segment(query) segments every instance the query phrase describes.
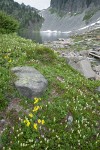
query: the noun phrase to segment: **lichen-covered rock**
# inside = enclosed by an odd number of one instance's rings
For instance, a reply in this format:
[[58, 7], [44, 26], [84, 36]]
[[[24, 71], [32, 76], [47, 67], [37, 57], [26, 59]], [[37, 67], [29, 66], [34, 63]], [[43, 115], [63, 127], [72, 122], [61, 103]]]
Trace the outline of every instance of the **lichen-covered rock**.
[[14, 82], [15, 86], [21, 95], [22, 95], [28, 98], [33, 99], [34, 97], [38, 97], [41, 96], [46, 89], [48, 81], [47, 83], [47, 81], [41, 73], [34, 68], [32, 67], [24, 66], [26, 67], [15, 67], [10, 70], [18, 77], [17, 81]]

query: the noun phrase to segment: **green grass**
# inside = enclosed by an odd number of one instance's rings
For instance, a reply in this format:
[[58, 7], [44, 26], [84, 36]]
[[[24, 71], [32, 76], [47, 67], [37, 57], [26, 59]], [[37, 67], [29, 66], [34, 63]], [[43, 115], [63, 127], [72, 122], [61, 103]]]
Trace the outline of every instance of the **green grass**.
[[[33, 115], [32, 119], [26, 114], [23, 111], [16, 115], [16, 113], [12, 110], [6, 117], [10, 119], [11, 123], [4, 132], [2, 136], [2, 140], [4, 145], [3, 149], [20, 150], [56, 150], [54, 149], [61, 150], [97, 150], [99, 147], [99, 106], [100, 94], [95, 92], [96, 87], [100, 86], [100, 81], [91, 81], [86, 79], [76, 71], [66, 64], [66, 62], [63, 58], [59, 58], [56, 53], [51, 50], [50, 49], [34, 43], [30, 40], [26, 40], [14, 34], [10, 34], [8, 35], [0, 35], [0, 55], [1, 53], [0, 62], [1, 63], [0, 70], [0, 109], [2, 110], [6, 109], [7, 104], [14, 98], [20, 98], [20, 97], [16, 91], [13, 87], [13, 76], [10, 71], [11, 67], [18, 66], [30, 66], [34, 67], [40, 71], [45, 77], [48, 81], [48, 86], [47, 90], [43, 95], [38, 103], [34, 104], [34, 100], [25, 99], [21, 97], [21, 105], [24, 109], [28, 109], [30, 114], [31, 112]], [[67, 118], [70, 113], [73, 117], [73, 121], [70, 125]], [[27, 118], [31, 124], [27, 127], [24, 122], [24, 118]], [[37, 122], [38, 119], [44, 120], [46, 122], [42, 125]], [[32, 111], [35, 106], [39, 106], [39, 109], [35, 112]], [[34, 123], [37, 123], [37, 130], [33, 127]]]

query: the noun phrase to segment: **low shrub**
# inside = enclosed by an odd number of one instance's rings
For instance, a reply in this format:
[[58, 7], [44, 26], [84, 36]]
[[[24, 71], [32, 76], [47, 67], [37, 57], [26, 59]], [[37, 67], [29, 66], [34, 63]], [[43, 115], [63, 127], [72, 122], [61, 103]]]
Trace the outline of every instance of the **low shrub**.
[[11, 33], [16, 32], [19, 26], [19, 24], [17, 20], [16, 20], [12, 17], [8, 15], [3, 12], [0, 12], [0, 33], [4, 33], [2, 34], [7, 33]]
[[[36, 47], [33, 54], [33, 58], [36, 60], [38, 60], [43, 63], [53, 63], [56, 58], [56, 54], [53, 52], [55, 51], [53, 51], [49, 48], [41, 46], [42, 47]], [[30, 55], [29, 50], [26, 51], [28, 57], [29, 53]]]

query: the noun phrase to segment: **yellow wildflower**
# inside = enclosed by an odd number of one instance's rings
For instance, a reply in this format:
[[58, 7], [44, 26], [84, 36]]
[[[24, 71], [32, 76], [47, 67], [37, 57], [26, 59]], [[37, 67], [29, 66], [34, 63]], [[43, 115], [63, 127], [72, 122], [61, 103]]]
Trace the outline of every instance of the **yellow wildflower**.
[[35, 106], [33, 110], [33, 112], [38, 111], [38, 110], [40, 107], [39, 106]]
[[36, 131], [37, 129], [37, 123], [33, 123], [35, 124], [33, 126]]
[[28, 121], [29, 120], [24, 120], [24, 123], [27, 123]]
[[42, 120], [38, 119], [38, 123], [41, 123], [41, 121]]
[[11, 58], [8, 62], [10, 62], [8, 63], [12, 62]]
[[33, 115], [32, 112], [31, 114], [30, 112], [29, 117], [31, 117], [32, 119]]
[[41, 121], [42, 125], [46, 122], [44, 120]]
[[27, 118], [25, 121], [24, 119], [24, 122], [26, 125], [27, 126], [31, 125], [30, 124], [30, 122]]
[[26, 124], [26, 126], [30, 127], [28, 126], [30, 126], [30, 122], [28, 121]]
[[34, 98], [34, 104], [38, 103], [39, 99], [38, 98]]
[[7, 59], [9, 58], [8, 55], [5, 55], [4, 58]]

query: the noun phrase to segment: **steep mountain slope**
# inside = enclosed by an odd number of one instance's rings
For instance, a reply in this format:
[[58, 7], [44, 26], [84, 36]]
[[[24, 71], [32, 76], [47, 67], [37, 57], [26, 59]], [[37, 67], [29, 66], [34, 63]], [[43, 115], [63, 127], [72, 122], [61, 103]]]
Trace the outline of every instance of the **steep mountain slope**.
[[48, 9], [41, 12], [41, 14], [44, 18], [45, 20], [42, 26], [41, 31], [50, 30], [54, 31], [55, 30], [63, 32], [69, 32], [78, 30], [81, 31], [81, 29], [85, 29], [89, 27], [88, 26], [91, 28], [95, 24], [99, 22], [100, 18], [100, 0], [51, 0], [51, 5]]
[[51, 0], [51, 7], [57, 10], [58, 11], [62, 11], [60, 10], [67, 12], [81, 12], [87, 8], [91, 6], [94, 7], [98, 7], [99, 4], [100, 6], [100, 0]]
[[38, 15], [38, 11], [34, 8], [29, 6], [27, 6], [22, 3], [21, 5], [13, 0], [0, 0], [0, 10], [3, 11], [17, 19], [20, 23], [20, 28], [23, 29], [21, 28], [35, 30], [39, 30], [39, 28], [40, 28], [43, 21], [43, 18], [42, 17]]

